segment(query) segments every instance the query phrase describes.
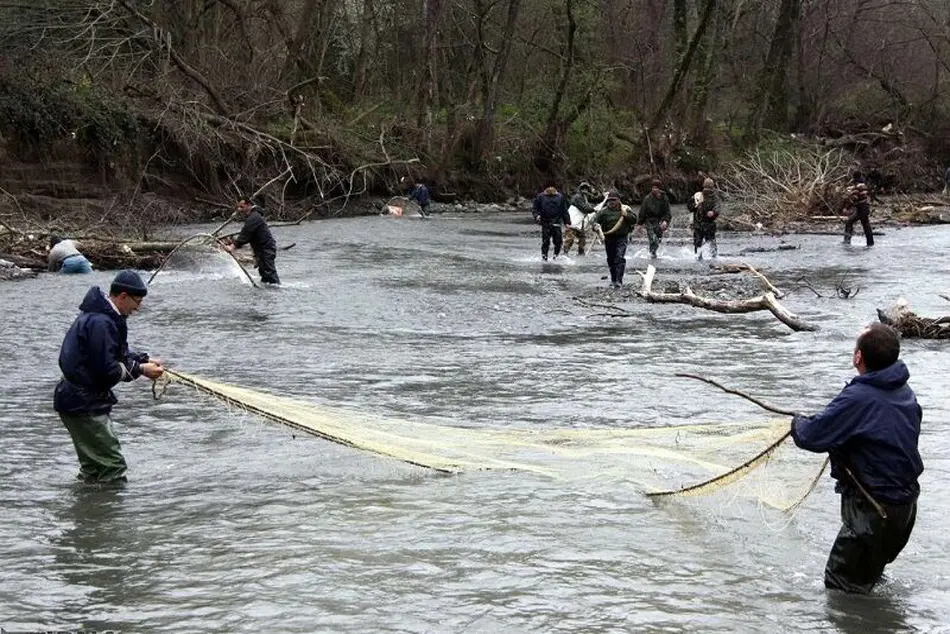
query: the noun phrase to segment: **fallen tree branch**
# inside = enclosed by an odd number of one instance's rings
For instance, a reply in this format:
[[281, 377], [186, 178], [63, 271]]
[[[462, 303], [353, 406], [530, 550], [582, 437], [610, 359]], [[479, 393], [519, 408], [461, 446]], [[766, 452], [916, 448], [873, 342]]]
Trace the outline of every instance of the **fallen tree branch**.
[[747, 272], [758, 278], [763, 284], [768, 292], [772, 292], [776, 297], [780, 299], [784, 297], [785, 293], [773, 285], [767, 277], [749, 264], [745, 262], [738, 264], [722, 264], [712, 267], [713, 269], [723, 273], [738, 273]]
[[[623, 315], [628, 315], [632, 314], [631, 312], [618, 306], [607, 304], [591, 302], [575, 296], [571, 298], [574, 301], [585, 307], [592, 308], [601, 308], [617, 312]], [[608, 315], [611, 316], [620, 316], [618, 315]]]
[[811, 284], [806, 278], [803, 277], [798, 280], [800, 286], [792, 290], [798, 290], [798, 288], [806, 288], [815, 294], [816, 297], [824, 299], [826, 297], [815, 289]]
[[660, 293], [652, 291], [652, 283], [656, 271], [654, 265], [649, 265], [647, 272], [643, 276], [643, 288], [638, 292], [640, 296], [651, 302], [660, 303], [674, 303], [685, 304], [704, 309], [722, 313], [732, 314], [753, 312], [761, 310], [768, 310], [780, 321], [796, 331], [816, 331], [817, 327], [803, 321], [780, 304], [772, 291], [763, 295], [743, 300], [721, 300], [697, 296], [688, 286], [681, 293]]
[[0, 191], [11, 199], [12, 199], [17, 208], [21, 215], [25, 215], [24, 211], [17, 198], [17, 197], [12, 194], [5, 189], [0, 186]]
[[778, 299], [782, 299], [785, 295], [783, 292], [773, 285], [767, 277], [749, 264], [747, 263], [742, 263], [742, 266], [750, 273], [757, 277], [761, 281], [768, 291], [772, 293]]

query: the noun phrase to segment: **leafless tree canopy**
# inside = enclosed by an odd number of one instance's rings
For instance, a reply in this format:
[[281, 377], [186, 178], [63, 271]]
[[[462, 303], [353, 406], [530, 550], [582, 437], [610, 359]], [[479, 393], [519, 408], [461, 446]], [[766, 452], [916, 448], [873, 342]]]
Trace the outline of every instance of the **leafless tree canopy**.
[[[0, 0], [0, 79], [11, 101], [10, 87], [56, 86], [79, 99], [93, 94], [133, 111], [151, 142], [134, 163], [143, 175], [173, 171], [213, 194], [275, 180], [274, 195], [289, 191], [328, 198], [351, 194], [423, 166], [433, 179], [468, 173], [499, 187], [535, 187], [539, 175], [582, 174], [634, 167], [701, 169], [716, 146], [755, 138], [764, 130], [838, 135], [887, 125], [918, 130], [946, 153], [950, 115], [950, 2], [937, 0]], [[808, 169], [834, 169], [832, 153]], [[7, 113], [17, 105], [0, 102], [0, 115]]]

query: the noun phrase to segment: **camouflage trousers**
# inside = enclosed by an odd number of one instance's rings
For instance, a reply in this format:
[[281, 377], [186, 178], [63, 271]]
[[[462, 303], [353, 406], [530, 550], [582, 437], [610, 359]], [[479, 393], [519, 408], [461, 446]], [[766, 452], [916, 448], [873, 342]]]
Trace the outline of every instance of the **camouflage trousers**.
[[653, 222], [646, 222], [645, 224], [651, 257], [654, 258], [657, 256], [657, 252], [662, 240], [663, 231], [661, 228], [659, 223]]
[[577, 242], [578, 251], [578, 255], [584, 255], [586, 250], [587, 237], [586, 232], [580, 229], [572, 227], [566, 227], [564, 233], [563, 253], [568, 254], [575, 241]]

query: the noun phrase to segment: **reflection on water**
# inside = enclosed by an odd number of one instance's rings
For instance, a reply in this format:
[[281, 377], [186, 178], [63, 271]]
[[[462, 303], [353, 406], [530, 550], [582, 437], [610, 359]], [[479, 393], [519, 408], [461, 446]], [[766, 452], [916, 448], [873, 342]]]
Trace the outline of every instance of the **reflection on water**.
[[94, 606], [114, 606], [122, 604], [129, 576], [136, 564], [136, 554], [129, 539], [131, 518], [125, 517], [122, 511], [122, 488], [85, 486], [76, 484], [65, 497], [69, 502], [53, 509], [53, 520], [60, 530], [49, 542], [54, 559], [48, 569], [49, 574], [74, 590], [82, 590], [82, 597], [64, 603], [64, 609], [75, 613], [83, 629], [118, 629], [119, 624], [109, 621], [98, 620], [88, 608]]
[[[87, 490], [71, 484], [77, 465], [68, 436], [50, 407], [59, 345], [88, 283], [108, 284], [110, 273], [84, 277], [49, 276], [0, 287], [5, 320], [0, 349], [6, 367], [0, 375], [0, 496], [6, 516], [1, 526], [0, 626], [9, 629], [84, 627], [128, 631], [432, 632], [799, 631], [829, 632], [940, 631], [950, 620], [950, 582], [945, 563], [950, 541], [941, 520], [949, 512], [947, 350], [944, 343], [905, 341], [903, 353], [925, 412], [921, 449], [927, 467], [916, 532], [877, 596], [855, 599], [825, 592], [822, 565], [838, 527], [836, 497], [827, 478], [792, 521], [739, 501], [654, 503], [612, 480], [557, 482], [536, 474], [478, 472], [451, 478], [293, 433], [195, 395], [181, 395], [154, 402], [144, 382], [120, 387], [115, 423], [130, 464], [130, 484], [121, 490]], [[254, 290], [230, 278], [176, 272], [158, 280], [130, 326], [131, 341], [185, 371], [224, 381], [387, 415], [472, 427], [628, 427], [762, 419], [762, 413], [742, 401], [672, 375], [698, 371], [788, 408], [818, 409], [851, 377], [850, 352], [856, 331], [901, 294], [923, 315], [946, 314], [950, 272], [946, 229], [889, 230], [874, 249], [845, 248], [836, 236], [785, 237], [795, 250], [745, 253], [741, 256], [787, 289], [803, 277], [817, 289], [830, 292], [841, 279], [862, 290], [850, 301], [799, 290], [783, 300], [792, 311], [822, 327], [817, 333], [794, 333], [766, 314], [718, 315], [683, 306], [628, 303], [629, 316], [611, 317], [570, 300], [606, 284], [603, 252], [541, 264], [536, 229], [507, 216], [464, 216], [409, 223], [380, 218], [324, 221], [275, 231], [280, 242], [297, 244], [277, 260], [285, 288]], [[658, 266], [698, 275], [706, 265], [691, 261], [686, 230], [677, 230], [660, 252]], [[719, 242], [724, 255], [783, 244], [775, 239], [724, 235]], [[630, 282], [647, 263], [642, 240], [628, 250]]]

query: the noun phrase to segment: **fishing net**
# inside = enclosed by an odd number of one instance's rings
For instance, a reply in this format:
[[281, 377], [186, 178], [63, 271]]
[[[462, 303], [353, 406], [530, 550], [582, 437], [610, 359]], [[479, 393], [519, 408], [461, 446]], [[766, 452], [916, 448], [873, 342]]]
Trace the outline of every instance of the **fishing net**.
[[217, 238], [209, 234], [196, 234], [185, 239], [172, 250], [148, 280], [149, 285], [157, 280], [170, 281], [192, 280], [204, 278], [211, 279], [224, 279], [228, 278], [240, 280], [243, 284], [256, 285], [246, 270], [234, 255], [223, 248]]
[[[486, 469], [529, 471], [564, 480], [602, 479], [621, 483], [659, 498], [699, 495], [717, 495], [752, 498], [767, 506], [791, 511], [812, 489], [822, 467], [819, 457], [795, 449], [788, 437], [788, 418], [758, 423], [729, 423], [631, 429], [596, 428], [574, 429], [538, 429], [461, 427], [383, 417], [239, 387], [168, 370], [170, 380], [216, 398], [230, 406], [331, 441], [442, 472], [453, 473]], [[715, 479], [698, 488], [690, 485]]]
[[381, 215], [388, 215], [396, 217], [423, 217], [423, 213], [421, 207], [414, 201], [402, 196], [397, 196], [390, 199], [382, 208]]

